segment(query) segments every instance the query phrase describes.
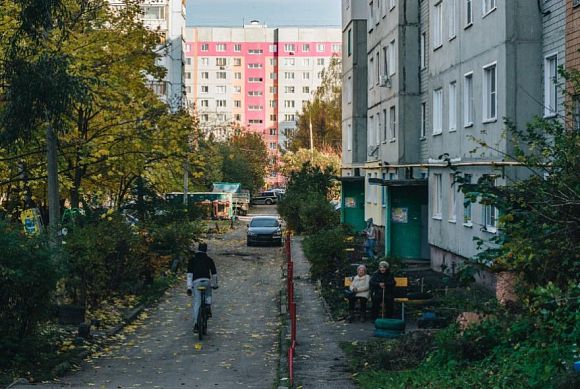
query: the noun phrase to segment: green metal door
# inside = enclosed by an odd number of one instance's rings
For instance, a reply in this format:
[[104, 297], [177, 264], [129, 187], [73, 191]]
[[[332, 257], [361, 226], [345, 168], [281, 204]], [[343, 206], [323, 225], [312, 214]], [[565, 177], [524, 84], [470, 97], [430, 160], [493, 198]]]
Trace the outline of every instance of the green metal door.
[[364, 217], [365, 213], [364, 202], [364, 180], [358, 180], [356, 181], [346, 181], [342, 182], [341, 215], [341, 221], [343, 224], [350, 225], [355, 231], [360, 232], [365, 228], [365, 221]]
[[409, 186], [405, 187], [390, 187], [390, 193], [392, 194], [391, 201], [391, 221], [390, 219], [391, 230], [392, 256], [407, 259], [422, 259], [423, 255], [422, 250], [424, 235], [422, 225], [424, 223], [422, 215], [422, 206], [427, 205], [427, 189], [423, 186]]

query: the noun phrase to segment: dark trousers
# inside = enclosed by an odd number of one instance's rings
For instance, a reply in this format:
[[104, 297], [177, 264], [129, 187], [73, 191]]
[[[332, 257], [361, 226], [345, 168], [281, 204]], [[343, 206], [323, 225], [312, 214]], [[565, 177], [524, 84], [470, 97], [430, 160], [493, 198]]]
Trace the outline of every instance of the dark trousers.
[[353, 297], [349, 299], [349, 310], [351, 317], [354, 313], [357, 299], [360, 303], [360, 308], [361, 316], [364, 317], [366, 316], [366, 310], [367, 300], [369, 299], [362, 297]]
[[384, 318], [392, 318], [394, 313], [394, 299], [385, 295], [384, 300], [384, 308], [382, 307], [383, 301], [383, 297], [382, 293], [373, 295], [372, 299], [371, 316], [373, 320], [379, 317], [384, 313]]

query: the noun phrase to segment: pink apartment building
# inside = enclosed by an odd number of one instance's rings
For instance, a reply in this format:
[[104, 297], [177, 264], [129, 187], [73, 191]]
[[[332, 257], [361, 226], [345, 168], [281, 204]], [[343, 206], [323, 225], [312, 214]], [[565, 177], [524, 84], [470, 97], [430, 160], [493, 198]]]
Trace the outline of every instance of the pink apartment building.
[[[272, 155], [272, 162], [275, 167], [279, 147], [283, 149], [287, 146], [286, 135], [296, 128], [296, 116], [304, 103], [312, 98], [313, 93], [320, 84], [322, 72], [334, 55], [340, 58], [342, 49], [340, 28], [317, 27], [289, 27], [271, 28], [254, 21], [250, 24], [239, 28], [226, 27], [186, 27], [185, 78], [186, 97], [189, 105], [199, 116], [202, 126], [208, 135], [212, 133], [217, 139], [225, 139], [233, 128], [238, 127], [261, 134]], [[274, 171], [267, 181], [270, 187], [282, 186], [285, 179]]]

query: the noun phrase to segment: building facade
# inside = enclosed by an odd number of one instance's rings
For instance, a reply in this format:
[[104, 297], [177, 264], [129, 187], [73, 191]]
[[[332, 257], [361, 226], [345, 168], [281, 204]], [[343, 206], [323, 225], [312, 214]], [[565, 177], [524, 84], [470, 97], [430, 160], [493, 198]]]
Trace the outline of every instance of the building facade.
[[[164, 67], [167, 71], [165, 78], [161, 81], [150, 78], [150, 87], [169, 105], [172, 110], [178, 110], [184, 106], [184, 85], [183, 81], [184, 65], [184, 35], [186, 12], [186, 0], [141, 0], [142, 20], [145, 27], [156, 31], [161, 35], [163, 43], [158, 48], [162, 55], [157, 61], [157, 65]], [[125, 6], [124, 2], [119, 0], [109, 0], [110, 7], [116, 8]]]
[[[186, 58], [185, 81], [187, 101], [200, 118], [200, 123], [207, 133], [219, 139], [226, 139], [234, 129], [243, 128], [261, 135], [274, 159], [277, 155], [279, 148], [287, 148], [287, 134], [295, 130], [297, 113], [301, 111], [302, 105], [309, 101], [322, 80], [322, 73], [334, 56], [340, 58], [341, 48], [340, 29], [323, 27], [298, 27], [270, 28], [254, 20], [248, 25], [236, 28], [228, 27], [191, 27], [186, 30]], [[283, 184], [283, 178], [274, 171], [267, 181], [270, 187]]]
[[[347, 104], [355, 101], [357, 88], [351, 83], [355, 78], [357, 58], [343, 54], [343, 81], [346, 98], [343, 103], [343, 167], [342, 178], [346, 193], [343, 197], [343, 215], [345, 222], [355, 175], [364, 177], [364, 219], [371, 217], [384, 233], [384, 255], [410, 259], [429, 259], [433, 270], [454, 271], [464, 260], [478, 254], [473, 238], [489, 239], [498, 233], [499, 212], [494, 207], [468, 202], [455, 183], [456, 173], [469, 182], [487, 178], [500, 186], [525, 177], [524, 170], [509, 162], [514, 146], [506, 135], [506, 120], [521, 129], [536, 116], [562, 121], [564, 109], [563, 81], [557, 71], [559, 65], [577, 69], [580, 62], [579, 7], [576, 0], [546, 0], [531, 7], [528, 0], [369, 0], [361, 3], [366, 8], [367, 70], [367, 97], [366, 128], [353, 126], [354, 107]], [[343, 0], [343, 39], [352, 40], [349, 30], [366, 16], [352, 12], [354, 1]], [[365, 146], [366, 156], [357, 160], [354, 143]]]
[[[571, 69], [580, 70], [580, 0], [566, 0], [566, 13], [565, 38], [566, 54], [565, 63], [567, 69]], [[571, 124], [575, 130], [580, 131], [580, 95], [576, 94], [579, 91], [573, 92], [569, 83], [566, 89], [571, 92], [566, 103], [571, 114], [567, 122]]]

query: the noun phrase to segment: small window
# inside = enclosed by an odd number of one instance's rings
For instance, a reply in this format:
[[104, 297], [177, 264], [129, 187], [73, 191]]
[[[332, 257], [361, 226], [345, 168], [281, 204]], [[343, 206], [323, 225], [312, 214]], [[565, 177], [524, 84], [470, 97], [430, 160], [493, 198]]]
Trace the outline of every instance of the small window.
[[234, 44], [234, 52], [241, 52], [241, 44]]
[[395, 106], [391, 106], [389, 110], [389, 123], [390, 141], [394, 141], [396, 138], [396, 110]]
[[302, 51], [305, 52], [309, 52], [310, 50], [310, 45], [308, 44], [303, 44], [302, 47]]
[[496, 9], [496, 0], [483, 0], [483, 14], [484, 16]]
[[433, 195], [432, 216], [435, 219], [442, 219], [442, 174], [434, 174], [434, 185], [432, 195]]
[[227, 46], [225, 45], [227, 44], [219, 43], [221, 44], [216, 44], [216, 51], [221, 52], [227, 51], [226, 50]]
[[544, 116], [547, 117], [555, 116], [557, 112], [557, 87], [558, 89], [557, 80], [557, 55], [553, 55], [545, 58], [544, 67]]
[[[472, 204], [470, 200], [464, 196], [463, 213], [463, 224], [468, 227], [472, 226]], [[472, 179], [472, 178], [471, 174], [465, 174], [464, 177], [464, 184], [470, 184]]]
[[435, 49], [442, 46], [443, 28], [443, 9], [442, 2], [440, 2], [434, 6], [433, 15], [433, 48]]
[[447, 6], [448, 16], [448, 36], [449, 40], [451, 40], [456, 37], [457, 22], [456, 19], [456, 4], [457, 0], [448, 0]]
[[457, 94], [456, 90], [457, 90], [455, 80], [449, 84], [448, 97], [448, 126], [449, 132], [456, 131], [457, 127]]
[[492, 64], [483, 68], [484, 84], [483, 108], [484, 116], [484, 122], [495, 121], [497, 118], [497, 77], [496, 64]]
[[473, 0], [465, 0], [465, 27], [470, 27], [473, 23]]
[[425, 138], [426, 134], [426, 103], [424, 102], [422, 103], [421, 104], [421, 116], [420, 131], [420, 135], [421, 139]]
[[454, 174], [449, 174], [449, 179], [450, 181], [448, 199], [449, 202], [448, 207], [448, 221], [454, 223], [455, 223], [457, 218], [456, 211], [456, 206], [457, 188], [454, 182]]
[[464, 77], [463, 105], [464, 115], [464, 127], [469, 127], [473, 125], [474, 121], [474, 109], [473, 78], [473, 73], [467, 73]]
[[443, 126], [443, 92], [442, 88], [433, 91], [433, 135], [441, 134]]

